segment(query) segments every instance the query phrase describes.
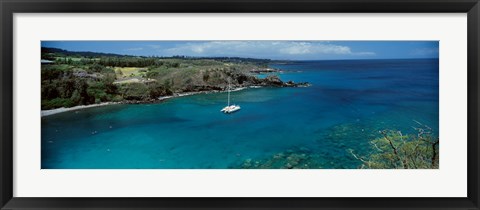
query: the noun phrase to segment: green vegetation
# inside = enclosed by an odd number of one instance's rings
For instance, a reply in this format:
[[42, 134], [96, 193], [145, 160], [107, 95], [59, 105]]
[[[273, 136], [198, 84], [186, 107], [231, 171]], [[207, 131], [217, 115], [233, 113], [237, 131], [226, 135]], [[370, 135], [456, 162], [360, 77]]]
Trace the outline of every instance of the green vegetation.
[[190, 58], [178, 56], [174, 57], [141, 57], [89, 52], [73, 52], [52, 48], [42, 48], [41, 58], [55, 62], [51, 64], [42, 64], [41, 71], [42, 88], [41, 92], [42, 102], [42, 110], [81, 105], [86, 105], [105, 102], [138, 101], [148, 102], [153, 101], [162, 96], [168, 96], [176, 93], [215, 90], [224, 90], [230, 80], [233, 87], [256, 85], [261, 81], [251, 74], [250, 70], [265, 68], [268, 64], [268, 60], [236, 58]]
[[438, 169], [439, 165], [439, 138], [432, 135], [431, 128], [420, 124], [421, 128], [414, 128], [418, 131], [418, 135], [405, 135], [398, 131], [384, 130], [379, 133], [383, 136], [370, 142], [372, 146], [372, 153], [366, 157], [361, 157], [357, 155], [351, 150], [350, 151], [353, 156], [362, 162], [361, 168], [382, 169]]

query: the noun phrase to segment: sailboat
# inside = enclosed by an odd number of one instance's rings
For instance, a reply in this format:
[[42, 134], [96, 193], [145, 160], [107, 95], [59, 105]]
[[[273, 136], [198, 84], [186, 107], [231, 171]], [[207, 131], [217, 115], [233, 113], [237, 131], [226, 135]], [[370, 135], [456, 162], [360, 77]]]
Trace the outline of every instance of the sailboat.
[[231, 113], [237, 111], [241, 109], [240, 106], [236, 105], [230, 105], [230, 83], [229, 81], [228, 92], [228, 97], [227, 106], [220, 110], [222, 112], [227, 113], [225, 114]]

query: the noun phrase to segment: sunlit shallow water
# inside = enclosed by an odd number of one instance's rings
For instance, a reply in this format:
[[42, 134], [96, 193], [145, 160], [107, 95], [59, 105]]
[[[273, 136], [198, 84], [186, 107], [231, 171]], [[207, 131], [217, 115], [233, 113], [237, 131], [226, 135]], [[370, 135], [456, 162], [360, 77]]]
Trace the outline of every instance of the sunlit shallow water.
[[298, 152], [311, 154], [318, 168], [356, 168], [361, 164], [347, 150], [352, 149], [360, 154], [369, 154], [371, 147], [368, 142], [378, 136], [378, 130], [389, 129], [399, 130], [405, 133], [414, 133], [415, 120], [433, 128], [438, 136], [438, 59], [422, 60], [375, 60], [353, 61], [306, 61], [272, 66], [286, 71], [279, 75], [284, 81], [309, 82], [313, 86], [304, 88], [254, 88], [231, 93], [232, 101], [243, 108], [234, 114], [224, 114], [218, 111], [226, 105], [227, 93], [200, 94], [171, 99], [161, 103], [136, 105], [113, 105], [63, 113], [42, 118], [42, 168], [83, 168], [100, 169], [147, 168], [151, 169], [162, 168], [192, 169], [201, 168], [241, 168], [246, 160], [266, 160], [279, 153]]

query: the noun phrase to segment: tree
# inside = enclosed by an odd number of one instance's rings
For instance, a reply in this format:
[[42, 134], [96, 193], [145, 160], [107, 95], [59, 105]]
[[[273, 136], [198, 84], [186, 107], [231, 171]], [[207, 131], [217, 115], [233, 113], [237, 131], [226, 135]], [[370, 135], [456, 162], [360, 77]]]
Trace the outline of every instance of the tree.
[[386, 130], [378, 132], [383, 136], [370, 142], [373, 152], [366, 157], [362, 157], [354, 153], [354, 150], [349, 150], [354, 157], [362, 162], [361, 168], [384, 169], [394, 168], [409, 169], [437, 169], [439, 166], [439, 138], [434, 136], [430, 127], [423, 125], [416, 121], [421, 126], [413, 128], [419, 133], [416, 135], [404, 135], [399, 131]]
[[41, 94], [42, 100], [54, 99], [55, 98], [59, 97], [59, 92], [58, 94], [56, 83], [47, 81], [43, 81], [41, 87]]
[[57, 89], [59, 92], [61, 98], [70, 98], [72, 95], [75, 89], [76, 80], [72, 78], [67, 78], [65, 79], [59, 80], [59, 83]]
[[123, 98], [127, 100], [144, 100], [150, 98], [150, 92], [148, 88], [145, 84], [141, 83], [125, 83], [127, 84], [122, 84], [119, 89], [119, 91], [122, 95]]
[[82, 79], [77, 79], [75, 83], [75, 90], [77, 90], [80, 95], [81, 100], [80, 101], [80, 105], [86, 105], [94, 103], [94, 101], [95, 99], [89, 96], [87, 91], [88, 87], [86, 80]]
[[102, 72], [104, 70], [104, 66], [101, 65], [96, 63], [92, 65], [89, 67], [89, 70], [92, 72]]
[[98, 103], [99, 103], [103, 101], [108, 101], [109, 97], [108, 98], [108, 94], [106, 94], [106, 87], [104, 83], [100, 81], [98, 82], [90, 82], [90, 83], [87, 88], [87, 92], [89, 97], [91, 101], [89, 102]]
[[82, 99], [80, 94], [78, 90], [75, 90], [72, 95], [70, 99], [74, 104], [78, 104], [81, 102], [81, 98]]
[[162, 85], [155, 82], [149, 85], [148, 86], [150, 97], [152, 99], [156, 99], [161, 96], [171, 95], [172, 94], [170, 90], [167, 89], [163, 86]]

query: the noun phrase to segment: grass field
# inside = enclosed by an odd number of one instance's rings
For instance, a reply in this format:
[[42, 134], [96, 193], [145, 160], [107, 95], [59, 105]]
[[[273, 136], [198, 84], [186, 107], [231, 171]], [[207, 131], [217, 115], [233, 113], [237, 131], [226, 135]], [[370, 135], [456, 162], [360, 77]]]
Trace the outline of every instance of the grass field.
[[139, 77], [144, 76], [147, 69], [146, 68], [132, 67], [114, 67], [114, 70], [116, 74], [116, 78], [119, 79], [133, 77]]

